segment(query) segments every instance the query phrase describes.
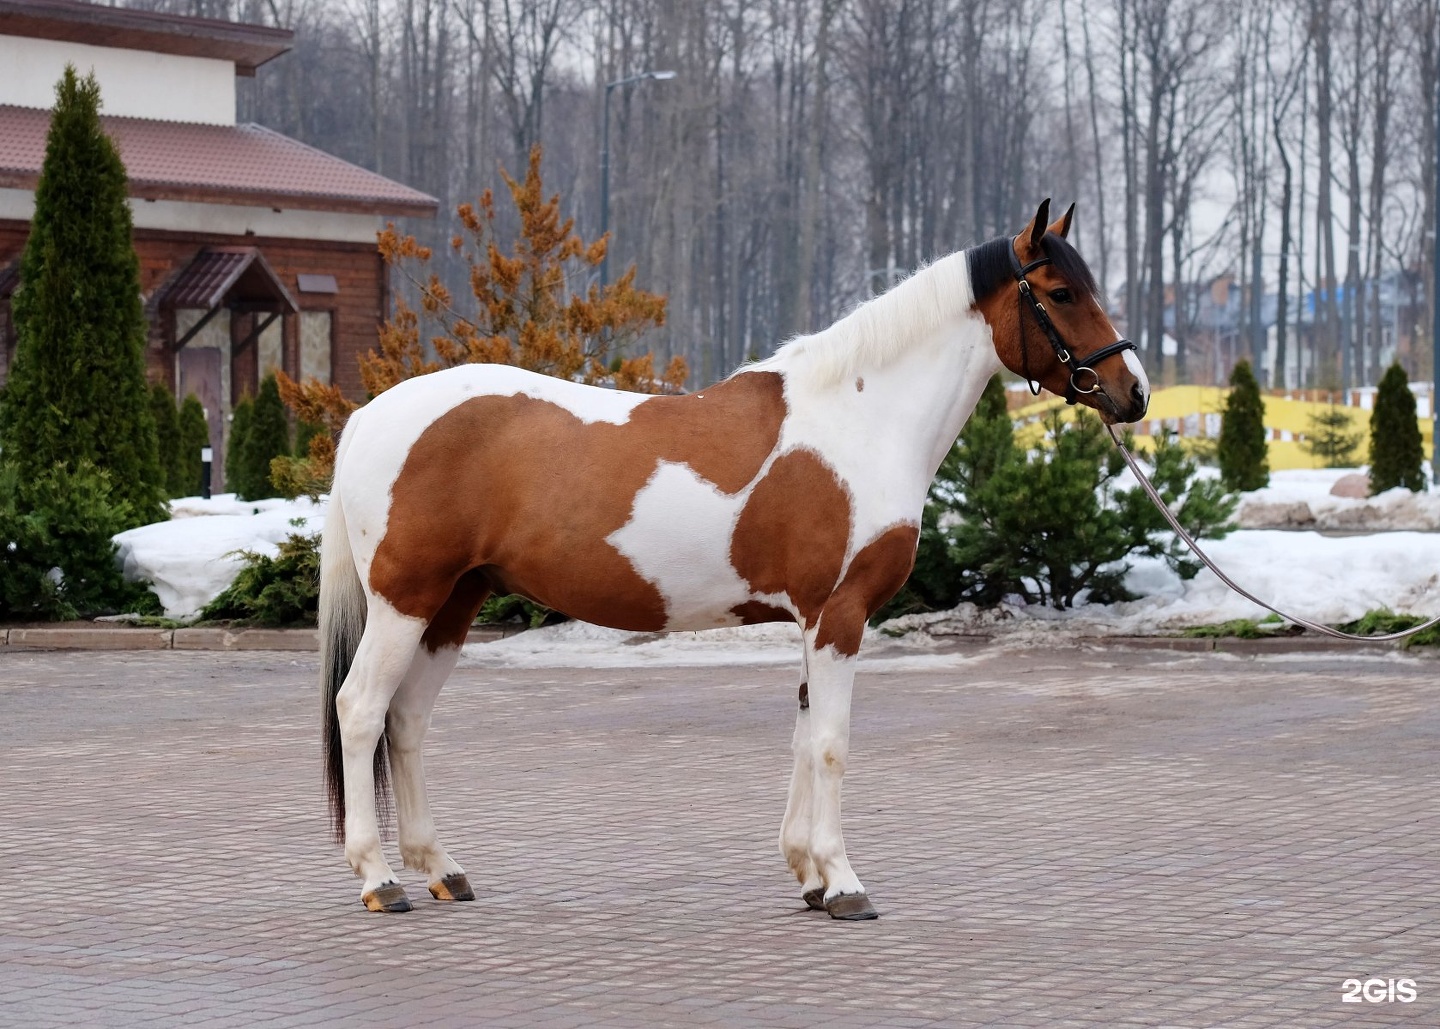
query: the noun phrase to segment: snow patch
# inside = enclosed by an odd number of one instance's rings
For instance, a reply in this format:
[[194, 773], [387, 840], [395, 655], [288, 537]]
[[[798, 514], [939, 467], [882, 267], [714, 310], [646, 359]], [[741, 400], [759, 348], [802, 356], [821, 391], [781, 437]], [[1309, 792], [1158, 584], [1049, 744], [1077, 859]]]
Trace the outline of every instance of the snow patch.
[[316, 534], [324, 527], [324, 505], [306, 499], [288, 500], [238, 501], [232, 493], [205, 499], [194, 497], [171, 502], [172, 519], [128, 530], [113, 537], [119, 548], [117, 558], [127, 579], [151, 581], [168, 618], [189, 619], [230, 585], [244, 564], [237, 551], [251, 551], [272, 556], [278, 552], [278, 544], [293, 533]]

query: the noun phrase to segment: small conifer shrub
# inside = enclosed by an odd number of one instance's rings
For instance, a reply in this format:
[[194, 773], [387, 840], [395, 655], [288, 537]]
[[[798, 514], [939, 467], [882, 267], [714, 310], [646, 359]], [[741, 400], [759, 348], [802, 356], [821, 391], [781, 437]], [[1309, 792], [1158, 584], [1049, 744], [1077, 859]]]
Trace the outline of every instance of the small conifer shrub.
[[1264, 406], [1257, 381], [1248, 361], [1241, 360], [1235, 367], [1230, 378], [1231, 389], [1223, 410], [1217, 454], [1222, 479], [1228, 489], [1236, 491], [1252, 491], [1266, 486], [1269, 481], [1268, 449], [1264, 425]]
[[184, 495], [173, 492], [173, 486], [178, 483], [180, 458], [179, 412], [173, 396], [163, 383], [155, 382], [150, 385], [149, 399], [152, 417], [156, 426], [157, 452], [166, 485], [167, 496]]
[[244, 455], [253, 419], [254, 399], [247, 393], [232, 409], [225, 455], [225, 487], [228, 492], [235, 493], [239, 499], [254, 499], [253, 484], [248, 475], [249, 469]]
[[208, 424], [203, 406], [195, 394], [191, 393], [184, 399], [179, 411], [179, 444], [180, 458], [177, 464], [176, 477], [171, 483], [171, 495], [178, 497], [200, 495], [202, 485], [202, 449], [211, 446]]
[[243, 466], [244, 499], [253, 500], [276, 496], [277, 490], [271, 479], [271, 462], [278, 457], [288, 457], [291, 452], [290, 430], [285, 406], [281, 400], [275, 376], [271, 374], [262, 381], [259, 392], [255, 399], [247, 433], [239, 448], [239, 458]]
[[1370, 490], [1372, 495], [1400, 486], [1421, 493], [1426, 487], [1423, 446], [1416, 413], [1416, 404], [1404, 371], [1397, 362], [1391, 365], [1380, 381], [1370, 422]]
[[1327, 468], [1350, 467], [1353, 463], [1356, 450], [1363, 437], [1363, 433], [1355, 429], [1350, 416], [1344, 408], [1332, 403], [1325, 409], [1309, 416], [1306, 436], [1299, 444], [1302, 450], [1320, 459]]

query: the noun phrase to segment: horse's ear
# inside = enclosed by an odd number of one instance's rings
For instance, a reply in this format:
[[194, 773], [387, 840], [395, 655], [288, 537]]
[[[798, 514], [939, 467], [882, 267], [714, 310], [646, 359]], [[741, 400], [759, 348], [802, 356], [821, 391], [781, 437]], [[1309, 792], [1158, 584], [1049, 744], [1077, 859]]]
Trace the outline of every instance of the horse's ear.
[[1072, 203], [1063, 216], [1055, 222], [1049, 225], [1047, 231], [1055, 233], [1063, 238], [1067, 238], [1072, 224], [1076, 204]]
[[1041, 202], [1033, 219], [1021, 235], [1028, 243], [1029, 249], [1033, 251], [1040, 248], [1041, 241], [1047, 230], [1047, 224], [1049, 215], [1050, 197]]

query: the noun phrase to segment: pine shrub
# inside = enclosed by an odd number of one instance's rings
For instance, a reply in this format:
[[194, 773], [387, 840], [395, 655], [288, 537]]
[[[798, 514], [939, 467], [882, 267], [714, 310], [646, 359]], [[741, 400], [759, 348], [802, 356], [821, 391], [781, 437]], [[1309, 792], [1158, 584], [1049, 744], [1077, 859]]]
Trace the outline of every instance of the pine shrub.
[[1306, 435], [1299, 445], [1307, 453], [1320, 459], [1326, 468], [1350, 467], [1353, 463], [1355, 452], [1364, 435], [1355, 429], [1350, 415], [1344, 408], [1332, 403], [1325, 409], [1309, 416]]
[[30, 231], [21, 260], [21, 287], [13, 297], [13, 318], [18, 341], [0, 424], [0, 448], [23, 479], [47, 478], [56, 462], [77, 470], [84, 461], [109, 473], [110, 490], [137, 524], [165, 518], [165, 477], [161, 470], [145, 375], [146, 324], [142, 308], [138, 261], [131, 242], [131, 215], [126, 196], [126, 173], [118, 152], [99, 123], [100, 88], [92, 75], [82, 80], [68, 64], [57, 90]]
[[232, 409], [226, 449], [225, 476], [225, 491], [235, 493], [239, 499], [255, 499], [254, 483], [249, 475], [250, 469], [245, 456], [249, 434], [253, 420], [254, 399], [247, 393]]
[[279, 547], [275, 557], [253, 552], [244, 553], [245, 565], [230, 586], [201, 611], [201, 620], [227, 620], [272, 627], [295, 626], [314, 626], [317, 622], [320, 560], [318, 535], [291, 534]]
[[1426, 483], [1423, 469], [1424, 457], [1422, 440], [1417, 420], [1415, 399], [1408, 386], [1408, 378], [1399, 364], [1395, 363], [1386, 371], [1379, 385], [1370, 421], [1370, 489], [1372, 496], [1401, 485], [1415, 493], [1425, 491]]
[[195, 496], [201, 493], [203, 464], [201, 450], [211, 445], [208, 424], [203, 406], [197, 397], [191, 392], [180, 406], [178, 422], [179, 446], [180, 457], [176, 467], [176, 477], [170, 482], [172, 496]]
[[179, 413], [172, 394], [162, 382], [151, 383], [149, 396], [152, 418], [156, 426], [157, 452], [165, 482], [167, 495], [171, 497], [185, 495], [173, 491], [180, 478], [181, 443], [179, 432]]
[[1222, 479], [1228, 489], [1236, 491], [1252, 491], [1266, 486], [1269, 481], [1268, 449], [1264, 425], [1264, 406], [1258, 384], [1248, 361], [1241, 360], [1235, 367], [1230, 378], [1231, 388], [1224, 407], [1217, 453]]
[[[1059, 411], [1048, 419], [1046, 444], [1029, 453], [1017, 446], [998, 380], [993, 381], [937, 475], [923, 516], [915, 570], [902, 592], [878, 614], [879, 619], [919, 610], [947, 608], [966, 600], [986, 607], [1011, 596], [1064, 609], [1083, 597], [1101, 603], [1128, 598], [1123, 583], [1131, 554], [1163, 558], [1182, 578], [1192, 578], [1199, 568], [1139, 488], [1118, 490], [1115, 483], [1125, 464], [1097, 418], [1081, 410], [1070, 424]], [[1195, 463], [1175, 440], [1163, 436], [1156, 442], [1154, 482], [1189, 532], [1201, 538], [1217, 538], [1229, 533], [1236, 502], [1217, 481], [1198, 479]]]
[[286, 409], [280, 397], [275, 376], [271, 374], [264, 379], [255, 400], [247, 434], [240, 447], [240, 459], [244, 467], [243, 478], [246, 488], [243, 498], [253, 500], [276, 496], [277, 491], [271, 479], [271, 462], [278, 457], [288, 457], [291, 452], [290, 432]]
[[12, 461], [0, 464], [0, 564], [0, 618], [23, 620], [68, 620], [101, 613], [134, 612], [160, 614], [158, 599], [143, 585], [125, 581], [118, 566], [113, 535], [137, 523], [134, 512], [116, 490], [111, 475], [84, 459], [67, 466], [60, 462], [32, 477]]

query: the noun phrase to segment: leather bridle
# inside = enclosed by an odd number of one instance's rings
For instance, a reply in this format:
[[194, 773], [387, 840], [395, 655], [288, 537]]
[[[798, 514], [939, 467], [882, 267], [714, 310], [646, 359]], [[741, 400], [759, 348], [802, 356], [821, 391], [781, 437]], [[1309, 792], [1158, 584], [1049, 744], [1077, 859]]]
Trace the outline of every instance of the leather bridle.
[[[1074, 405], [1080, 395], [1094, 394], [1100, 390], [1100, 379], [1093, 366], [1108, 357], [1126, 350], [1139, 350], [1132, 341], [1122, 338], [1082, 358], [1077, 358], [1058, 332], [1040, 300], [1036, 297], [1026, 276], [1035, 269], [1051, 262], [1050, 257], [1041, 257], [1022, 266], [1013, 246], [1007, 248], [1018, 286], [1018, 300], [1022, 312], [1018, 320], [1022, 373], [1034, 395], [1038, 395], [1041, 385], [1030, 375], [1023, 310], [1028, 306], [1046, 337], [1057, 358], [1068, 369], [1070, 374], [1065, 396], [1067, 404]], [[1081, 387], [1079, 379], [1081, 373], [1089, 373], [1090, 383], [1088, 388]]]

